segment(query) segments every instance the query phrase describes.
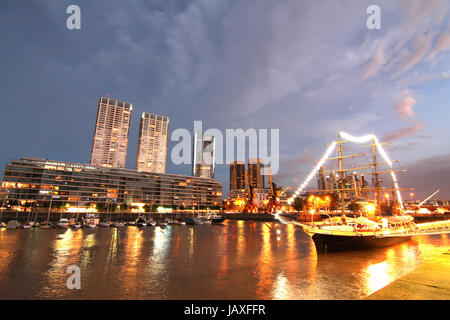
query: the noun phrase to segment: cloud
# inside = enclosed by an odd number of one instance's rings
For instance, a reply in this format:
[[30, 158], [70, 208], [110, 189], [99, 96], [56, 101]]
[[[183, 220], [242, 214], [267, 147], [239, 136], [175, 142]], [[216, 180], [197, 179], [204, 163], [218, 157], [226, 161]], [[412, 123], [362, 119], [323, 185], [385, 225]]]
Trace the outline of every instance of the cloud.
[[436, 45], [435, 46], [428, 55], [427, 60], [433, 60], [438, 53], [441, 52], [445, 51], [450, 49], [450, 31], [446, 31], [448, 32], [443, 33], [437, 41]]
[[444, 154], [444, 155], [429, 157], [403, 166], [407, 169], [406, 173], [400, 175], [400, 184], [401, 188], [414, 188], [416, 196], [423, 199], [438, 189], [442, 190], [437, 196], [437, 198], [445, 200], [450, 199], [450, 154]]
[[406, 127], [399, 129], [384, 136], [381, 140], [384, 141], [390, 141], [395, 140], [409, 136], [410, 136], [418, 132], [424, 128], [424, 124], [420, 122], [417, 122], [417, 123], [411, 126]]
[[386, 58], [384, 54], [384, 49], [383, 40], [379, 40], [378, 43], [375, 53], [372, 59], [364, 68], [361, 74], [361, 80], [365, 80], [376, 75], [381, 67], [386, 63]]
[[395, 104], [394, 108], [398, 113], [401, 117], [411, 118], [415, 117], [415, 112], [414, 114], [413, 108], [417, 101], [412, 97], [408, 96], [403, 98]]
[[413, 53], [409, 53], [407, 49], [404, 52], [404, 57], [400, 63], [398, 67], [398, 73], [403, 72], [410, 69], [418, 63], [422, 61], [422, 60], [431, 48], [433, 40], [433, 34], [422, 35], [417, 36], [412, 42]]

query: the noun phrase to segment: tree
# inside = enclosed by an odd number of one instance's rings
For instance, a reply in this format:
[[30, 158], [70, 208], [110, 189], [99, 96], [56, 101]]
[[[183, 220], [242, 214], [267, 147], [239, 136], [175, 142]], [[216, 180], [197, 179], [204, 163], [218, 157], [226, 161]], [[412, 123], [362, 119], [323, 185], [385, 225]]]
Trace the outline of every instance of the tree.
[[329, 208], [331, 211], [334, 211], [338, 209], [339, 207], [339, 198], [338, 194], [334, 192], [327, 195], [331, 198]]
[[294, 202], [293, 206], [296, 211], [303, 211], [305, 207], [305, 203], [304, 199], [300, 197], [296, 197], [294, 200]]
[[354, 201], [353, 201], [348, 205], [348, 209], [353, 212], [357, 212], [361, 210], [361, 205]]

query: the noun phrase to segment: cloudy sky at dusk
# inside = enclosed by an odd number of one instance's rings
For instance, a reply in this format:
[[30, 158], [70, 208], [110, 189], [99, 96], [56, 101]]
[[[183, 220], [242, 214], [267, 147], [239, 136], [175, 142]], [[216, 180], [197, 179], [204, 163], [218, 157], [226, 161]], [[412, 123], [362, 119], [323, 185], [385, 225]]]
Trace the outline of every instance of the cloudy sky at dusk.
[[[407, 171], [400, 176], [400, 186], [415, 187], [419, 199], [441, 188], [440, 198], [450, 199], [450, 2], [446, 0], [337, 1], [201, 0], [69, 1], [57, 0], [21, 1], [5, 0], [0, 2], [0, 67], [3, 75], [0, 80], [1, 106], [0, 129], [2, 148], [0, 155], [1, 171], [7, 162], [22, 157], [39, 157], [55, 160], [88, 163], [97, 108], [98, 97], [108, 95], [134, 104], [128, 149], [127, 168], [134, 168], [135, 163], [139, 118], [142, 112], [162, 113], [170, 118], [170, 132], [177, 128], [193, 129], [193, 120], [203, 120], [203, 128], [269, 128], [280, 129], [281, 168], [275, 179], [281, 185], [299, 185], [340, 129], [356, 136], [374, 132], [381, 140], [390, 142], [386, 147], [392, 159], [397, 159]], [[67, 30], [66, 25], [66, 7], [75, 3], [81, 7], [81, 30]], [[381, 30], [367, 30], [367, 6], [375, 3], [381, 7]], [[167, 173], [190, 174], [190, 167], [170, 163], [170, 149], [175, 144], [169, 141]], [[217, 176], [227, 194], [229, 169], [227, 165], [218, 165]]]

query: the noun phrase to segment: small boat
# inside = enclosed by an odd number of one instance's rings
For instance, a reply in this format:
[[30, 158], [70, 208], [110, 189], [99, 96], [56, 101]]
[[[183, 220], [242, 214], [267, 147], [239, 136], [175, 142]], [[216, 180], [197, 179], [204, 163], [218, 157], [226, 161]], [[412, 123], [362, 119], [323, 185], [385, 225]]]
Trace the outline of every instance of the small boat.
[[213, 225], [214, 224], [220, 224], [225, 220], [225, 216], [224, 218], [223, 216], [214, 214], [215, 215], [212, 215], [210, 219]]
[[186, 218], [185, 223], [187, 225], [193, 225], [200, 224], [200, 220], [196, 218], [192, 217], [193, 218]]
[[48, 229], [53, 228], [53, 225], [49, 222], [48, 221], [41, 223], [40, 226], [41, 229]]
[[0, 228], [6, 228], [7, 225], [3, 222], [0, 222]]
[[167, 226], [168, 224], [166, 221], [162, 220], [158, 220], [156, 223], [157, 226]]
[[122, 228], [126, 225], [125, 224], [124, 222], [117, 221], [111, 224], [113, 225], [110, 226], [118, 228]]
[[82, 226], [82, 224], [78, 222], [74, 224], [72, 224], [71, 223], [70, 228], [77, 229], [81, 228]]
[[98, 225], [93, 222], [88, 222], [84, 224], [84, 227], [89, 228], [94, 228]]
[[56, 228], [67, 229], [69, 227], [69, 223], [68, 219], [64, 218], [61, 218], [58, 222], [56, 226], [58, 227]]
[[98, 224], [100, 227], [111, 227], [112, 222], [110, 221], [103, 221]]
[[16, 229], [20, 227], [20, 225], [17, 220], [10, 220], [7, 225], [6, 228], [9, 229]]
[[131, 226], [135, 226], [136, 224], [136, 222], [134, 221], [130, 221], [126, 223], [127, 225]]
[[98, 216], [99, 215], [93, 214], [87, 214], [83, 219], [84, 225], [85, 227], [92, 228], [96, 227], [99, 224], [100, 220]]
[[150, 218], [147, 223], [148, 226], [156, 226], [157, 224], [158, 223], [154, 220]]
[[23, 228], [26, 229], [31, 229], [33, 226], [29, 223], [27, 223], [23, 225]]
[[136, 220], [136, 225], [139, 227], [143, 227], [147, 226], [147, 220], [143, 217], [138, 217]]

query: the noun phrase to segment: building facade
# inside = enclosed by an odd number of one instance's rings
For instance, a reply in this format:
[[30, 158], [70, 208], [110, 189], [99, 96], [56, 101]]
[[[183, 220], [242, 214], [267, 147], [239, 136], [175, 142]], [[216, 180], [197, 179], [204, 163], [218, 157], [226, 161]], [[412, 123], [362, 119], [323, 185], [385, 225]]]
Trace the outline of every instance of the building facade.
[[263, 165], [261, 159], [257, 158], [253, 158], [248, 160], [248, 182], [250, 187], [260, 189], [264, 189], [264, 176], [262, 173]]
[[126, 161], [130, 123], [132, 108], [132, 104], [127, 102], [122, 101], [109, 98], [102, 97], [99, 99], [97, 117], [95, 125], [90, 160], [90, 164], [111, 168], [124, 168]]
[[86, 207], [94, 203], [106, 205], [113, 204], [120, 205], [125, 204], [130, 205], [134, 204], [158, 206], [168, 206], [181, 208], [201, 208], [222, 206], [222, 186], [219, 181], [188, 176], [138, 172], [134, 170], [109, 168], [84, 164], [52, 161], [41, 159], [22, 158], [21, 160], [14, 160], [10, 163], [6, 164], [0, 193], [2, 203], [17, 202], [24, 204], [37, 204], [42, 207], [52, 201], [54, 205], [66, 205], [72, 207]]
[[323, 166], [321, 166], [317, 174], [317, 187], [319, 191], [319, 193], [326, 193], [327, 188], [326, 184], [325, 171], [325, 167]]
[[205, 136], [196, 132], [194, 133], [193, 154], [193, 160], [192, 175], [195, 177], [200, 177], [205, 178], [214, 179], [215, 167], [215, 138], [211, 136]]
[[245, 177], [245, 163], [242, 161], [235, 161], [230, 164], [230, 191], [238, 189], [244, 189], [246, 188]]
[[139, 172], [146, 172], [165, 173], [167, 149], [167, 141], [169, 118], [165, 116], [143, 112], [141, 118], [140, 123], [138, 143], [136, 162], [136, 170]]

